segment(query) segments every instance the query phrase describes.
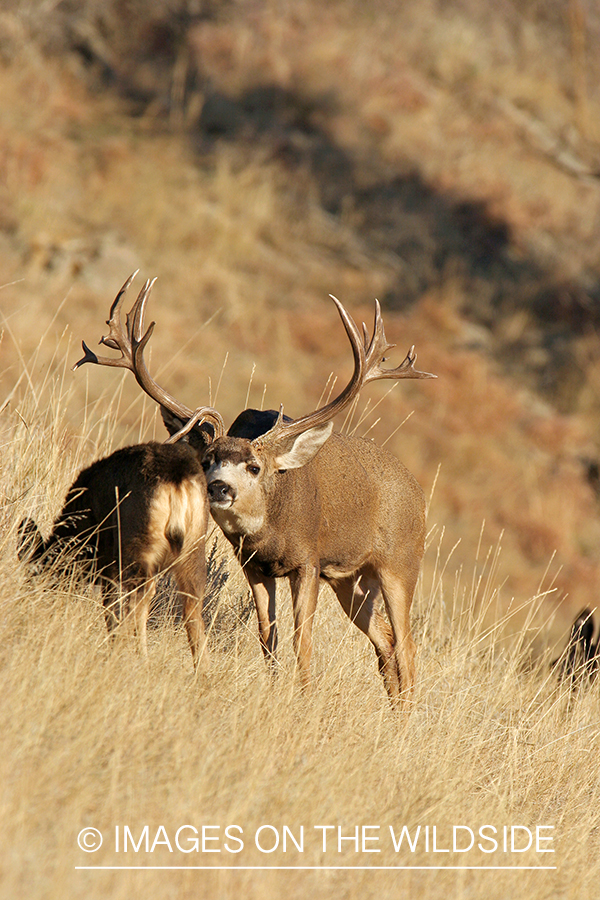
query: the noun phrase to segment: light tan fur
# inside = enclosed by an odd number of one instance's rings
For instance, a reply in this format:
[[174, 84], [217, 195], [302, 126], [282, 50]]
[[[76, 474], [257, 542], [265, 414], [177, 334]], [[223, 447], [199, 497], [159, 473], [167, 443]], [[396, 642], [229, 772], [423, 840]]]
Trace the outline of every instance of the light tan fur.
[[[153, 496], [150, 508], [150, 526], [148, 530], [147, 541], [142, 557], [145, 565], [149, 571], [159, 572], [171, 566], [187, 553], [192, 552], [205, 537], [205, 524], [197, 512], [205, 503], [205, 488], [204, 479], [185, 482], [181, 485], [165, 484], [160, 485]], [[184, 535], [184, 543], [181, 551], [175, 552], [168, 536], [178, 533]]]
[[[304, 453], [298, 466], [281, 472], [271, 450], [243, 438], [224, 437], [216, 440], [205, 452], [204, 463], [212, 515], [233, 545], [249, 581], [256, 605], [261, 644], [267, 660], [273, 665], [276, 657], [275, 578], [287, 576], [291, 587], [295, 628], [294, 641], [301, 681], [306, 685], [309, 681], [313, 621], [321, 579], [331, 585], [348, 617], [365, 633], [375, 648], [384, 682], [393, 703], [409, 700], [415, 681], [415, 647], [410, 628], [410, 609], [424, 551], [426, 505], [422, 489], [407, 469], [387, 451], [366, 440], [334, 433], [306, 460]], [[286, 452], [287, 464], [294, 467], [293, 447]], [[377, 608], [381, 597], [389, 623]]]
[[[202, 618], [202, 598], [198, 596], [195, 585], [200, 553], [203, 559], [207, 524], [207, 516], [202, 514], [206, 505], [206, 491], [203, 477], [179, 485], [163, 484], [156, 490], [150, 505], [150, 522], [143, 550], [140, 555], [140, 562], [147, 575], [146, 583], [131, 594], [130, 607], [142, 654], [147, 658], [147, 624], [151, 603], [156, 591], [156, 576], [162, 572], [170, 572], [175, 577], [184, 613], [184, 618], [195, 667], [201, 659], [204, 667], [208, 667], [209, 660]], [[182, 547], [173, 545], [172, 535], [183, 535]]]

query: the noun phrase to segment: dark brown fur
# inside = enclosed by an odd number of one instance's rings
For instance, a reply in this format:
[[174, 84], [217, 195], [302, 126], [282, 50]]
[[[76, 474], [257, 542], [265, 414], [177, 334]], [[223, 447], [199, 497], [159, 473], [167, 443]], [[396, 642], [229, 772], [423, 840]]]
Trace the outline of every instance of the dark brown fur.
[[118, 622], [122, 597], [127, 596], [144, 653], [146, 648], [146, 624], [156, 574], [167, 569], [174, 575], [182, 598], [186, 625], [194, 663], [198, 662], [204, 639], [201, 611], [206, 577], [204, 546], [208, 515], [205, 482], [197, 451], [187, 443], [163, 444], [151, 442], [121, 449], [83, 469], [69, 490], [62, 510], [49, 537], [44, 541], [32, 519], [23, 520], [20, 526], [19, 557], [37, 568], [58, 567], [73, 559], [86, 578], [100, 584], [108, 629], [111, 634]]
[[552, 667], [556, 669], [561, 682], [569, 684], [574, 689], [595, 679], [600, 663], [600, 636], [595, 642], [593, 639], [595, 627], [593, 613], [589, 608], [584, 608], [575, 619], [572, 625], [567, 646], [559, 658], [553, 661]]

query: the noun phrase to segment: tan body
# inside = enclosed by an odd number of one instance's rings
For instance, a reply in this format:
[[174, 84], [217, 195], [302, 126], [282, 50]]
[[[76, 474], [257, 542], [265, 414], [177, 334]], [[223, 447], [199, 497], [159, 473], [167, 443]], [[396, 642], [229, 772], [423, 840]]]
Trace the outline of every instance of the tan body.
[[83, 576], [100, 585], [108, 630], [112, 634], [123, 612], [131, 614], [143, 655], [147, 655], [146, 625], [158, 573], [167, 572], [176, 580], [194, 664], [197, 666], [205, 648], [202, 608], [206, 579], [205, 540], [208, 518], [205, 480], [196, 451], [186, 443], [170, 445], [150, 443], [121, 449], [83, 470], [69, 490], [64, 506], [48, 539], [44, 541], [32, 519], [21, 522], [19, 556], [38, 568], [61, 567], [75, 561]]
[[[410, 609], [424, 551], [425, 502], [422, 490], [408, 470], [390, 453], [367, 440], [333, 433], [305, 465], [283, 471], [247, 439], [227, 436], [216, 440], [205, 452], [204, 460], [212, 515], [234, 547], [251, 586], [257, 611], [261, 641], [266, 657], [274, 662], [276, 651], [275, 578], [288, 576], [292, 592], [297, 660], [303, 683], [309, 680], [312, 622], [316, 606], [320, 578], [330, 583], [346, 613], [373, 643], [390, 697], [397, 701], [402, 691], [411, 692], [414, 682], [414, 645], [410, 629]], [[217, 485], [229, 484], [236, 497], [224, 509]], [[381, 591], [390, 623], [379, 613], [376, 602]], [[260, 467], [257, 476], [247, 470]]]

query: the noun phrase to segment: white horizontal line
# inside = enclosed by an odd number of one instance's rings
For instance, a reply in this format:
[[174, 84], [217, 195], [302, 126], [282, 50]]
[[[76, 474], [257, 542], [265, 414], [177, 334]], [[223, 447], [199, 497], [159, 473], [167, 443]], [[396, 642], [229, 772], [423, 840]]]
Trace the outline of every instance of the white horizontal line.
[[295, 871], [332, 871], [383, 871], [422, 870], [442, 871], [446, 870], [515, 871], [556, 870], [558, 866], [494, 866], [490, 865], [476, 866], [338, 866], [218, 866], [214, 865], [204, 866], [184, 865], [186, 866], [76, 866], [75, 870], [173, 870], [220, 871]]

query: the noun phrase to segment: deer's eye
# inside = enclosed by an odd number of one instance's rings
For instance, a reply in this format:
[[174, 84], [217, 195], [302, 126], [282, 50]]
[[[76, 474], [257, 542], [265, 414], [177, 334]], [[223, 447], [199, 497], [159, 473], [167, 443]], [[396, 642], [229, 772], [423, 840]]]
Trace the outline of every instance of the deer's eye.
[[260, 473], [260, 467], [254, 464], [250, 464], [246, 466], [247, 470], [251, 475], [256, 476]]
[[207, 459], [203, 459], [201, 463], [202, 468], [204, 472], [208, 471], [211, 465], [211, 460]]

